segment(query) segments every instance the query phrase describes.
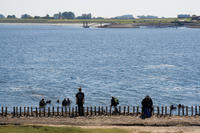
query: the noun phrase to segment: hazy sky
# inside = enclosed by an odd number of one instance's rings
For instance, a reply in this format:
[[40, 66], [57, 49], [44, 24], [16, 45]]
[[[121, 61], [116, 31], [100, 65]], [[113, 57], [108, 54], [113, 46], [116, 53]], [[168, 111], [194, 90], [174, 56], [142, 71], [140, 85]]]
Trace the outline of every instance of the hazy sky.
[[43, 16], [47, 14], [52, 15], [57, 12], [70, 11], [74, 12], [76, 16], [80, 15], [83, 13], [92, 13], [93, 16], [114, 17], [115, 16], [127, 14], [131, 14], [135, 17], [139, 15], [155, 15], [160, 17], [164, 16], [165, 17], [176, 17], [178, 13], [179, 14], [193, 14], [200, 15], [200, 0], [0, 0], [0, 14], [4, 14], [6, 16], [12, 14], [14, 14], [20, 18], [21, 14], [27, 13], [33, 16], [40, 15], [38, 16]]

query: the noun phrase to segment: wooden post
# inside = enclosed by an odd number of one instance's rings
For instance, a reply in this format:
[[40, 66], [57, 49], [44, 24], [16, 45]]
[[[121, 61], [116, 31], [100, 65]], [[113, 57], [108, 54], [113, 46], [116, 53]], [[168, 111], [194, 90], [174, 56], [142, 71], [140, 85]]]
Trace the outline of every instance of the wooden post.
[[121, 106], [119, 106], [119, 115], [121, 115]]
[[65, 105], [65, 116], [67, 116], [67, 107]]
[[191, 116], [193, 116], [193, 106], [191, 106]]
[[137, 110], [136, 115], [139, 115], [139, 106], [137, 106]]
[[[95, 117], [96, 115], [97, 112], [96, 111], [96, 105], [94, 108]], [[91, 112], [91, 114], [92, 114], [92, 113]]]
[[197, 106], [195, 106], [195, 115], [197, 115]]
[[7, 116], [7, 107], [5, 107], [5, 116]]
[[98, 108], [98, 115], [100, 115], [100, 105]]
[[15, 117], [15, 107], [13, 107], [13, 117]]
[[19, 111], [20, 110], [19, 115], [21, 118], [22, 114], [22, 109], [20, 105]]
[[18, 116], [18, 107], [16, 107], [16, 116]]
[[188, 116], [188, 106], [186, 106], [186, 116]]
[[55, 115], [54, 110], [54, 105], [52, 108], [52, 116], [54, 116]]
[[27, 107], [27, 116], [29, 116], [29, 107]]
[[133, 115], [135, 115], [135, 106], [133, 106]]
[[104, 113], [104, 110], [102, 105], [101, 110], [101, 115], [105, 114]]
[[[61, 115], [64, 116], [63, 105], [61, 108]], [[76, 113], [76, 115], [77, 115], [77, 114]]]
[[71, 114], [71, 107], [69, 107], [69, 117]]
[[172, 108], [170, 106], [170, 117], [172, 114]]
[[124, 115], [126, 115], [126, 107], [124, 105]]
[[110, 117], [112, 114], [112, 106], [110, 106]]
[[24, 116], [26, 116], [26, 107], [24, 107]]
[[152, 115], [154, 115], [154, 105], [152, 108]]
[[160, 115], [160, 110], [158, 105], [157, 108], [157, 115]]
[[178, 116], [180, 116], [180, 106], [178, 106]]
[[50, 117], [50, 107], [48, 107], [48, 117]]
[[129, 116], [130, 107], [129, 109], [129, 105], [127, 109], [127, 113]]
[[182, 116], [186, 115], [183, 113], [185, 113], [184, 110], [184, 104], [182, 107]]
[[33, 109], [31, 105], [31, 116], [33, 116]]
[[44, 107], [43, 110], [43, 115], [45, 118], [46, 114], [46, 107]]
[[[91, 105], [90, 110], [90, 114], [92, 117], [93, 113], [93, 110]], [[96, 113], [96, 106], [95, 108], [95, 115]]]
[[108, 107], [106, 105], [106, 115], [108, 115]]
[[75, 110], [75, 115], [78, 116], [78, 110], [76, 105]]
[[1, 110], [2, 112], [2, 116], [4, 116], [4, 108], [2, 106]]
[[59, 116], [59, 107], [57, 107], [57, 116]]
[[85, 116], [85, 107], [83, 107], [83, 116]]
[[167, 115], [167, 106], [165, 106], [165, 115]]
[[38, 117], [38, 108], [36, 106], [36, 117]]
[[41, 117], [41, 108], [39, 106], [39, 117]]
[[72, 107], [72, 115], [74, 118], [74, 107]]
[[200, 105], [199, 107], [199, 116], [200, 114]]
[[87, 111], [86, 114], [88, 117], [89, 113], [89, 107], [87, 107]]
[[163, 117], [164, 111], [164, 107], [162, 105], [161, 110], [161, 114]]

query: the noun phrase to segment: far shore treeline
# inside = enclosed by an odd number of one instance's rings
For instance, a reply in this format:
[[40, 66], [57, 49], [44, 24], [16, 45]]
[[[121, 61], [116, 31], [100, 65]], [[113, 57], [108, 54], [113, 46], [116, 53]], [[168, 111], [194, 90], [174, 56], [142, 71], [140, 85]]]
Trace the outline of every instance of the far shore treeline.
[[[51, 16], [48, 14], [47, 14], [44, 16], [33, 16], [29, 14], [25, 13], [26, 14], [22, 14], [20, 18], [23, 19], [135, 19], [133, 15], [128, 14], [120, 16], [112, 17], [113, 18], [96, 17], [92, 17], [92, 14], [90, 13], [82, 14], [81, 16], [77, 16], [71, 11], [66, 11], [64, 12], [60, 12], [56, 13], [52, 16]], [[138, 16], [137, 17], [137, 18], [142, 19], [158, 19], [159, 17], [151, 15], [140, 15]], [[15, 19], [17, 18], [16, 15], [13, 14], [9, 15], [6, 16], [0, 13], [0, 19], [6, 19], [4, 18], [11, 19]], [[177, 17], [178, 18], [190, 18], [197, 17], [197, 15], [182, 14], [178, 14]], [[166, 17], [160, 17], [163, 19]]]

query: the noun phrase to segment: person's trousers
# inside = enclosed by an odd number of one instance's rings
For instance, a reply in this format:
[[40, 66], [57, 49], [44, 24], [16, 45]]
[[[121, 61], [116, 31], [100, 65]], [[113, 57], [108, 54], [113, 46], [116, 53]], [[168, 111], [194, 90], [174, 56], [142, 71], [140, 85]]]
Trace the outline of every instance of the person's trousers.
[[78, 105], [78, 110], [79, 116], [84, 116], [84, 114], [83, 105]]

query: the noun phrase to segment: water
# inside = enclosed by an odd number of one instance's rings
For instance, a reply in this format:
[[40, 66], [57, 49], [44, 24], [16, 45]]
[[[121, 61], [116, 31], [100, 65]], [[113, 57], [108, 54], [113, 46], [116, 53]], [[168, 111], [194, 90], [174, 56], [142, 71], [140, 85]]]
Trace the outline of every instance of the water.
[[200, 98], [200, 29], [186, 29], [164, 28], [156, 29], [152, 28], [136, 29], [95, 29], [97, 28], [84, 29], [80, 27], [47, 25], [0, 25], [0, 105], [9, 107], [16, 106], [37, 106], [40, 99], [43, 98], [52, 100], [52, 105], [56, 105], [57, 98], [61, 100], [65, 97], [70, 98], [75, 105], [75, 96], [78, 87], [82, 87], [86, 97], [86, 105], [110, 105], [110, 100], [111, 96], [119, 97], [120, 105], [140, 105], [141, 101], [147, 94], [151, 96], [155, 105], [167, 105], [176, 104], [195, 105], [199, 104]]

